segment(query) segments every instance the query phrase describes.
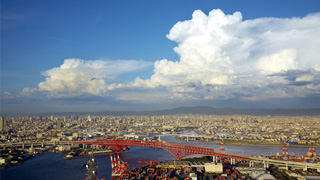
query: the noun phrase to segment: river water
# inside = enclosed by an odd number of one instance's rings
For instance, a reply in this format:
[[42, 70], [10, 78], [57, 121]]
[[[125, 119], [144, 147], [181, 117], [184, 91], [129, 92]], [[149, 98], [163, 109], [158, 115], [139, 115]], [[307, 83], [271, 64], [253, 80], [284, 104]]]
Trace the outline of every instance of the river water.
[[[13, 166], [2, 168], [0, 170], [0, 180], [21, 180], [19, 179], [28, 180], [80, 180], [86, 178], [86, 168], [80, 166], [89, 160], [89, 158], [82, 158], [67, 160], [61, 159], [67, 154], [63, 153], [43, 153], [45, 154], [36, 155], [35, 159], [31, 159], [20, 165]], [[157, 161], [171, 160], [175, 158], [172, 154], [162, 149], [155, 149], [144, 147], [131, 147], [130, 152], [120, 154], [121, 159], [129, 163], [131, 168], [138, 167], [142, 165], [136, 162], [142, 159], [146, 160], [153, 159]], [[225, 145], [225, 153], [230, 153], [242, 155], [275, 155], [278, 153], [282, 154], [282, 146], [233, 146]], [[111, 164], [109, 155], [105, 156], [97, 156], [96, 159], [98, 168], [97, 173], [99, 178], [111, 179]], [[171, 143], [177, 143], [195, 146], [214, 148], [219, 151], [220, 146], [212, 142], [195, 142], [189, 141], [188, 143], [174, 138], [174, 136], [162, 136], [161, 139]], [[308, 147], [287, 147], [288, 151], [290, 155], [301, 156], [305, 155], [308, 151]], [[316, 146], [316, 152], [320, 153], [320, 148]]]

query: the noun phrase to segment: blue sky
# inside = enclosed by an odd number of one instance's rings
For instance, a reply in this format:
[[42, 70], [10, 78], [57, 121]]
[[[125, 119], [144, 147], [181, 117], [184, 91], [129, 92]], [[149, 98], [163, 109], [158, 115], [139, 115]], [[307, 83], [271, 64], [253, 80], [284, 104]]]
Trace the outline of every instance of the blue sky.
[[320, 59], [316, 51], [319, 46], [319, 1], [194, 1], [190, 0], [160, 1], [63, 1], [31, 1], [1, 0], [1, 113], [17, 113], [61, 111], [141, 110], [162, 109], [183, 106], [208, 105], [216, 107], [236, 107], [287, 108], [320, 107], [319, 76]]

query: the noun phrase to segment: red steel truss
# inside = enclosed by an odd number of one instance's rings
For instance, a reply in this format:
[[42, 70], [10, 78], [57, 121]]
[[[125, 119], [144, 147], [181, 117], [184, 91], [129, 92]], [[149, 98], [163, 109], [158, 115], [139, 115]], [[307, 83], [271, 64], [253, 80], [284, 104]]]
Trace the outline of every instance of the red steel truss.
[[162, 142], [143, 141], [133, 140], [97, 140], [93, 141], [75, 141], [72, 143], [77, 144], [87, 144], [98, 145], [107, 146], [113, 150], [117, 152], [128, 146], [139, 146], [155, 148], [160, 148], [166, 150], [174, 155], [177, 159], [181, 159], [181, 158], [186, 156], [198, 154], [201, 155], [216, 156], [222, 158], [231, 158], [239, 160], [244, 160], [249, 161], [250, 157], [238, 155], [216, 152], [214, 149], [201, 147], [183, 145], [181, 144], [177, 144]]

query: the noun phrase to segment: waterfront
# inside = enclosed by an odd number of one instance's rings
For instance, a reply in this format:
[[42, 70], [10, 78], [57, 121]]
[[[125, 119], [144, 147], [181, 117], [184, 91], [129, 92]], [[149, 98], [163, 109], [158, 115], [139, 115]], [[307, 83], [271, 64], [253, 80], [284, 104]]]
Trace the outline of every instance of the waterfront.
[[[85, 167], [81, 167], [81, 165], [87, 162], [89, 158], [80, 158], [69, 160], [64, 160], [62, 159], [67, 153], [46, 153], [35, 156], [37, 157], [19, 165], [2, 168], [0, 172], [0, 179], [10, 180], [23, 179], [28, 180], [47, 179], [45, 180], [56, 179], [66, 180], [73, 179], [84, 179], [86, 176], [86, 171]], [[153, 149], [145, 147], [131, 147], [130, 152], [121, 154], [120, 158], [129, 163], [131, 168], [138, 167], [142, 165], [136, 162], [143, 158], [146, 160], [153, 159], [161, 161], [174, 159], [174, 156], [168, 152], [162, 149]], [[225, 145], [226, 153], [242, 154], [247, 155], [276, 155], [276, 153], [282, 153], [282, 146], [239, 146]], [[110, 157], [108, 156], [97, 156], [96, 158], [98, 167], [97, 171], [99, 178], [103, 178], [110, 179], [111, 175], [111, 170]], [[186, 142], [175, 139], [174, 136], [164, 136], [160, 139], [173, 143], [178, 143], [191, 145], [193, 146], [212, 147], [219, 151], [219, 146], [212, 142]], [[302, 156], [306, 154], [308, 150], [308, 147], [290, 147], [289, 145], [288, 150], [291, 156], [293, 152], [297, 156]], [[319, 152], [320, 148], [316, 147], [316, 151]], [[193, 157], [192, 155], [187, 157]]]

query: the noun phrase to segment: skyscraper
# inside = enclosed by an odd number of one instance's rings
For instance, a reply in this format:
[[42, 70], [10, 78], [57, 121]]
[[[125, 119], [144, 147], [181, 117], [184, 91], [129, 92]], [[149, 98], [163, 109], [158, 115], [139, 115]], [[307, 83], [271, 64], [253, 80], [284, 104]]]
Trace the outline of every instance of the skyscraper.
[[62, 124], [61, 120], [58, 120], [57, 123], [57, 129], [61, 130], [62, 126]]
[[0, 131], [3, 131], [4, 129], [4, 118], [0, 116]]

